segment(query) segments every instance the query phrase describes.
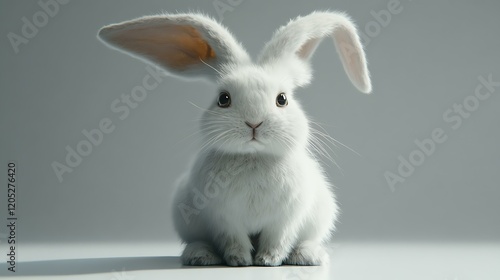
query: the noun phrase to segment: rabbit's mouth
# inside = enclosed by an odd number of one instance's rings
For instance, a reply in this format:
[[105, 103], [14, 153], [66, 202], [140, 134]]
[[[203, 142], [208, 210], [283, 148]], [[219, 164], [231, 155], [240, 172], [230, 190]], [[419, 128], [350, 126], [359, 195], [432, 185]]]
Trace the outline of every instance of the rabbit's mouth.
[[263, 142], [258, 139], [254, 137], [253, 138], [247, 141], [244, 148], [246, 150], [255, 152], [264, 150], [265, 146]]
[[257, 145], [264, 146], [264, 143], [255, 137], [254, 137], [247, 142], [251, 145]]

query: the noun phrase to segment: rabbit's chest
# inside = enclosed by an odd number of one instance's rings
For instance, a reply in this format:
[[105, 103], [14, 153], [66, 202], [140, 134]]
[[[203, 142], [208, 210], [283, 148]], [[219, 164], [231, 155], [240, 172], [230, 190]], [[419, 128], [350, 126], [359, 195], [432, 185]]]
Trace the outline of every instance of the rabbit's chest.
[[279, 171], [284, 169], [282, 164], [278, 164], [272, 165], [252, 161], [242, 164], [238, 168], [228, 167], [228, 194], [234, 193], [236, 195], [242, 195], [249, 199], [264, 199], [264, 197], [279, 193], [285, 190], [289, 184], [287, 176]]
[[266, 220], [271, 219], [273, 215], [278, 215], [286, 209], [293, 199], [297, 197], [296, 191], [292, 187], [292, 182], [294, 179], [279, 172], [284, 166], [276, 165], [267, 165], [256, 162], [249, 162], [236, 167], [233, 165], [227, 167], [225, 182], [220, 186], [223, 188], [219, 199], [215, 203], [219, 205], [224, 205], [226, 215], [230, 215], [248, 224], [251, 229], [260, 225], [253, 223], [260, 223]]

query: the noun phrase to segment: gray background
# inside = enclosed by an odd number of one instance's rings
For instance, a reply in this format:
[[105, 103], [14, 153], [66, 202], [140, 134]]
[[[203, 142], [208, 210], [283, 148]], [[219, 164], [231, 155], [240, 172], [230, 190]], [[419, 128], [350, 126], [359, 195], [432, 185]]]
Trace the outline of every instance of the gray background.
[[[97, 30], [102, 26], [152, 13], [197, 10], [218, 17], [212, 1], [73, 1], [60, 7], [60, 11], [16, 54], [7, 37], [8, 32], [21, 33], [22, 17], [31, 18], [40, 8], [35, 1], [0, 1], [1, 64], [0, 69], [0, 145], [1, 219], [6, 220], [6, 164], [9, 159], [18, 163], [18, 241], [28, 243], [73, 242], [137, 242], [177, 240], [170, 217], [172, 182], [183, 171], [190, 156], [197, 147], [197, 120], [202, 112], [187, 101], [205, 107], [215, 99], [215, 86], [201, 82], [187, 82], [168, 77], [122, 122], [110, 108], [111, 102], [140, 84], [146, 72], [144, 63], [109, 49], [96, 39]], [[500, 81], [499, 1], [419, 1], [401, 0], [401, 13], [392, 15], [391, 22], [372, 37], [366, 48], [374, 89], [373, 95], [367, 96], [356, 92], [344, 73], [332, 43], [325, 39], [313, 59], [315, 78], [312, 84], [298, 93], [306, 110], [313, 119], [323, 124], [328, 133], [357, 152], [338, 146], [335, 158], [343, 171], [327, 161], [326, 170], [334, 185], [343, 212], [334, 241], [379, 241], [384, 240], [431, 241], [500, 241], [500, 175], [499, 88], [455, 131], [443, 120], [442, 113], [474, 93], [479, 77], [491, 74], [494, 81]], [[346, 11], [354, 18], [361, 30], [375, 20], [371, 13], [387, 8], [388, 0], [344, 1], [246, 1], [223, 14], [223, 21], [254, 57], [276, 28], [299, 14], [304, 15], [314, 10], [336, 9]], [[50, 166], [53, 161], [64, 162], [66, 145], [73, 147], [84, 137], [80, 131], [96, 128], [102, 118], [110, 118], [116, 127], [72, 173], [65, 174], [60, 184]], [[386, 171], [397, 172], [399, 154], [407, 157], [415, 148], [414, 139], [429, 138], [434, 128], [442, 128], [449, 138], [412, 174], [392, 192], [383, 176]]]

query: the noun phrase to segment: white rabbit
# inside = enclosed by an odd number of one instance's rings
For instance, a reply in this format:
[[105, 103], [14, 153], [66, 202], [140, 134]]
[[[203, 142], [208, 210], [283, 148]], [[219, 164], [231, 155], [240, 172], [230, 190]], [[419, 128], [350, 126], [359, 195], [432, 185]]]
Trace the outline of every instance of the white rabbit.
[[309, 61], [320, 41], [325, 37], [331, 36], [350, 80], [361, 92], [370, 93], [371, 86], [365, 55], [354, 25], [346, 14], [336, 12], [314, 12], [309, 15], [297, 18], [279, 29], [265, 46], [256, 63], [252, 62], [246, 51], [222, 25], [207, 16], [195, 13], [149, 16], [103, 27], [98, 37], [111, 46], [152, 63], [162, 66], [171, 74], [187, 78], [205, 77], [217, 84], [219, 91], [213, 103], [204, 113], [201, 124], [205, 144], [189, 169], [178, 181], [173, 204], [173, 215], [176, 229], [186, 246], [181, 258], [185, 265], [207, 265], [226, 264], [232, 266], [245, 266], [252, 265], [275, 266], [283, 264], [302, 265], [318, 265], [327, 260], [323, 247], [333, 231], [338, 209], [332, 189], [320, 165], [309, 147], [310, 137], [309, 121], [294, 95], [294, 89], [308, 84], [313, 76]]

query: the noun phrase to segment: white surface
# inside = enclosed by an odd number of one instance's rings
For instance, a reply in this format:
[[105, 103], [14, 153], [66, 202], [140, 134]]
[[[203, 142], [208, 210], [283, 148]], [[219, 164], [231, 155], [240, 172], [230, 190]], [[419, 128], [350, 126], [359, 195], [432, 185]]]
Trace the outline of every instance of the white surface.
[[[344, 243], [342, 244], [333, 244], [330, 250], [330, 264], [318, 267], [243, 267], [239, 268], [225, 267], [183, 267], [180, 263], [178, 256], [183, 248], [178, 244], [131, 244], [35, 245], [29, 246], [20, 244], [17, 254], [19, 259], [16, 273], [8, 273], [5, 263], [0, 266], [2, 279], [93, 279], [116, 280], [165, 279], [236, 279], [240, 280], [251, 279], [313, 279], [317, 280], [326, 279], [380, 279], [389, 280], [393, 279], [404, 280], [412, 279], [427, 280], [500, 280], [500, 244], [487, 243], [451, 244], [424, 243]], [[6, 252], [2, 249], [2, 255]]]

